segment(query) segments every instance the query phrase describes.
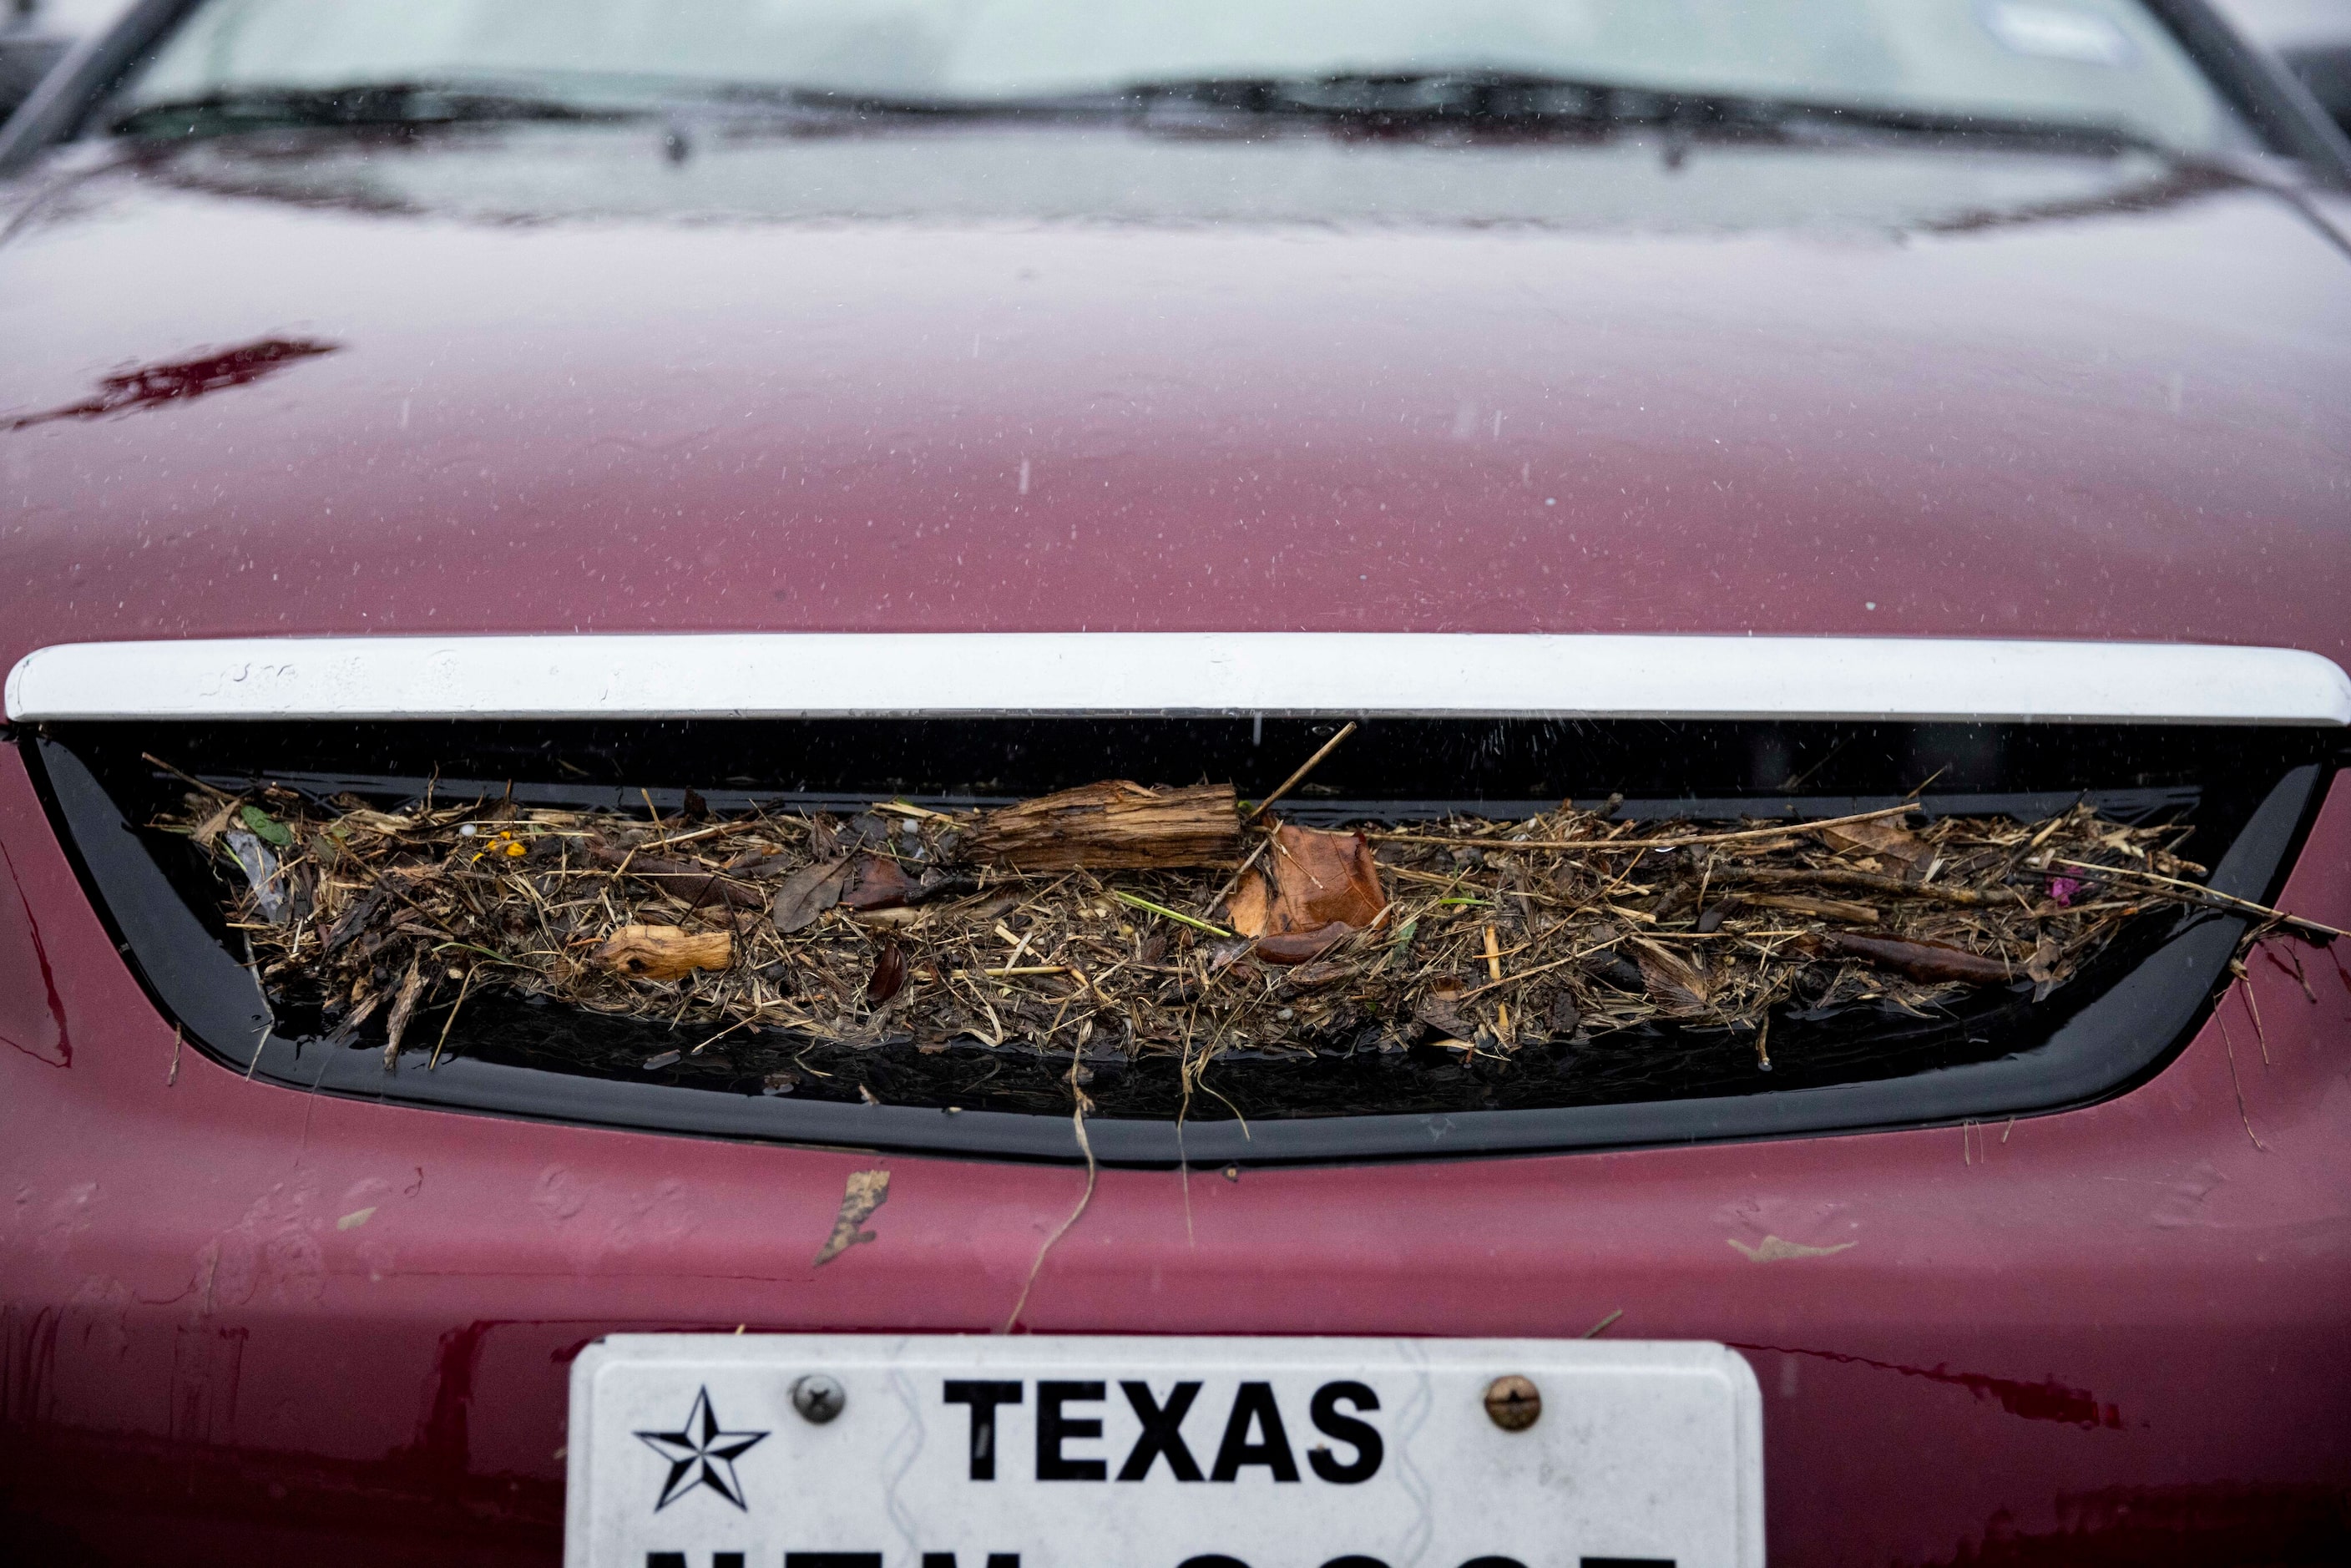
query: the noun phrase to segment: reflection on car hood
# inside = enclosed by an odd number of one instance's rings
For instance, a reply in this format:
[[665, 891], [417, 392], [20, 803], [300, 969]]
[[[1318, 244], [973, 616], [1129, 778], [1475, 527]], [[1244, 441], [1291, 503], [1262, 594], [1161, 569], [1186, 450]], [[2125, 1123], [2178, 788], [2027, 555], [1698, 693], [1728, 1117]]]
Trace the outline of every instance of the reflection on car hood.
[[[935, 141], [935, 170], [894, 142], [748, 142], [673, 164], [645, 127], [573, 147], [531, 133], [514, 170], [471, 143], [310, 156], [220, 146], [54, 181], [0, 246], [0, 664], [46, 643], [104, 636], [446, 630], [935, 629], [1643, 630], [2094, 636], [2288, 643], [2349, 659], [2351, 265], [2278, 197], [2126, 161], [1698, 149], [1680, 166], [1615, 145], [1449, 165], [1440, 147], [1354, 166], [1352, 148], [1306, 144], [1286, 183], [1188, 176], [1121, 186], [1102, 168], [954, 162], [985, 141]], [[115, 396], [274, 344], [332, 346], [153, 398]]]

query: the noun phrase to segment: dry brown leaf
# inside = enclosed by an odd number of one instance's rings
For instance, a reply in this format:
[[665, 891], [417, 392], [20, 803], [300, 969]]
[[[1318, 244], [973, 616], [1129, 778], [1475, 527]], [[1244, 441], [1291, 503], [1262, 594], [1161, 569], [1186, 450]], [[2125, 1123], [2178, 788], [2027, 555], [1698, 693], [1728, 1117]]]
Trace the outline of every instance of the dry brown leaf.
[[1257, 941], [1253, 951], [1262, 962], [1282, 966], [1305, 965], [1322, 956], [1354, 929], [1341, 922], [1331, 922], [1311, 931], [1267, 935]]
[[848, 870], [847, 859], [814, 862], [797, 870], [786, 878], [774, 901], [769, 917], [778, 932], [789, 936], [812, 925], [839, 902]]
[[1885, 857], [1915, 874], [1933, 860], [1934, 848], [1890, 818], [1845, 823], [1817, 830], [1817, 836], [1834, 849], [1845, 853]]
[[1432, 990], [1414, 1005], [1414, 1016], [1416, 1020], [1446, 1036], [1465, 1040], [1476, 1032], [1476, 1023], [1458, 1009], [1457, 999], [1462, 993], [1458, 989], [1447, 991]]
[[891, 1175], [885, 1168], [852, 1172], [847, 1178], [844, 1194], [830, 1235], [814, 1258], [814, 1266], [822, 1266], [852, 1246], [876, 1240], [876, 1233], [860, 1228], [886, 1201]]
[[2063, 952], [2062, 945], [2045, 932], [2038, 937], [2034, 950], [2025, 965], [2025, 974], [2037, 984], [2047, 985], [2056, 978], [2058, 963]]
[[204, 820], [193, 831], [192, 840], [200, 848], [210, 848], [213, 843], [238, 817], [243, 802], [240, 798], [231, 798], [223, 801], [216, 810]]
[[677, 979], [697, 969], [724, 969], [732, 963], [734, 941], [730, 932], [690, 933], [673, 925], [624, 925], [592, 953], [591, 961], [605, 964], [630, 977], [660, 980]]
[[1227, 908], [1232, 929], [1246, 936], [1284, 936], [1313, 932], [1333, 924], [1358, 930], [1376, 922], [1387, 905], [1370, 846], [1361, 833], [1340, 833], [1298, 827], [1285, 822], [1278, 826], [1267, 853], [1242, 877]]
[[848, 876], [840, 892], [839, 902], [842, 907], [861, 911], [892, 908], [907, 903], [916, 885], [895, 861], [881, 856], [861, 853], [851, 863]]
[[885, 1003], [900, 992], [908, 978], [909, 966], [904, 951], [893, 943], [886, 943], [878, 950], [866, 989], [868, 1003], [876, 1006]]
[[1252, 868], [1242, 875], [1228, 904], [1227, 921], [1233, 930], [1246, 937], [1255, 937], [1266, 935], [1270, 925], [1274, 892], [1269, 880]]
[[1628, 939], [1648, 994], [1669, 1016], [1690, 1017], [1708, 1009], [1716, 986], [1711, 976], [1702, 964], [1687, 958], [1662, 945], [1640, 936]]

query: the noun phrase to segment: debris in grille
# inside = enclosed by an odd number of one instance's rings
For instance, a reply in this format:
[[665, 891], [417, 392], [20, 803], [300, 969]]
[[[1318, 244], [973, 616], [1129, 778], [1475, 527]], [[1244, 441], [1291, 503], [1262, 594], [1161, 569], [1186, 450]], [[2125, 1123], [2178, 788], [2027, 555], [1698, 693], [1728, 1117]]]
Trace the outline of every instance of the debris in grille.
[[1008, 1050], [1056, 1062], [1065, 1108], [1102, 1065], [1157, 1060], [1173, 1070], [1187, 1105], [1211, 1062], [1399, 1052], [1504, 1063], [1531, 1046], [1640, 1046], [1661, 1027], [1727, 1034], [1768, 1071], [1775, 1019], [1818, 1019], [1863, 1004], [1925, 1018], [1987, 988], [2042, 998], [2065, 985], [2142, 912], [2210, 902], [2178, 850], [2187, 828], [2105, 821], [2086, 805], [2039, 822], [1927, 815], [1906, 806], [1832, 821], [1716, 829], [1567, 809], [1513, 821], [1474, 817], [1335, 832], [1241, 813], [1228, 787], [1155, 791], [1109, 782], [986, 814], [883, 801], [855, 816], [775, 810], [716, 818], [689, 792], [683, 815], [533, 809], [494, 799], [381, 810], [349, 795], [318, 804], [284, 789], [191, 794], [166, 826], [215, 857], [229, 909], [277, 1007], [308, 1013], [341, 1043], [437, 1053], [464, 1009], [536, 1002], [670, 1026], [673, 1047], [644, 1054], [646, 1071], [714, 1067], [777, 1092], [839, 1091], [810, 1078], [886, 1046], [893, 1059]]

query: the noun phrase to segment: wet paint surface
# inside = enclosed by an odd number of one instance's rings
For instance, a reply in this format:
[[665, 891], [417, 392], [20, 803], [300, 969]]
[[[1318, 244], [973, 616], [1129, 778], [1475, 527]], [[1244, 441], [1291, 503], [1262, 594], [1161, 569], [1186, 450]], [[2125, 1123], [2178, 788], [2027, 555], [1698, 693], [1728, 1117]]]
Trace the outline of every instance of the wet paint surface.
[[118, 418], [60, 420], [0, 435], [0, 662], [68, 638], [288, 632], [625, 630], [1124, 630], [1660, 631], [2145, 638], [2286, 643], [2351, 661], [2351, 264], [2285, 204], [2248, 190], [1937, 235], [1100, 225], [484, 223], [210, 196], [116, 173], [89, 181], [0, 246], [0, 408], [69, 407], [115, 366], [185, 361], [207, 344], [300, 340], [342, 347], [265, 380]]
[[[72, 415], [0, 433], [0, 663], [74, 638], [377, 631], [1258, 629], [1986, 633], [2271, 643], [2350, 659], [2351, 279], [2340, 253], [2273, 198], [2244, 192], [1925, 235], [1674, 235], [889, 224], [503, 225], [170, 191], [126, 176], [96, 182], [0, 245], [0, 408]], [[2301, 951], [2314, 1002], [2284, 964], [2253, 965], [2265, 1034], [2233, 1009], [2234, 1071], [2216, 1027], [2146, 1087], [2105, 1105], [2013, 1126], [1559, 1157], [1213, 1175], [1113, 1171], [1037, 1275], [1022, 1319], [1038, 1331], [1689, 1336], [1760, 1347], [1774, 1562], [2206, 1562], [2239, 1547], [2296, 1562], [2343, 1554], [2351, 1427], [2351, 989]], [[895, 1158], [874, 1239], [814, 1264], [868, 1155], [646, 1136], [318, 1100], [183, 1061], [67, 869], [12, 749], [0, 746], [0, 829], [25, 907], [0, 907], [0, 973], [47, 976], [62, 1049], [0, 1053], [0, 1523], [63, 1561], [144, 1561], [167, 1538], [186, 1562], [553, 1562], [559, 1542], [564, 1372], [583, 1343], [625, 1329], [987, 1331], [1001, 1324], [1082, 1181], [1066, 1169]], [[2351, 923], [2351, 804], [2340, 789], [2286, 897], [2302, 914]], [[203, 369], [211, 344], [339, 343], [259, 378]], [[82, 416], [134, 364], [205, 390]]]

